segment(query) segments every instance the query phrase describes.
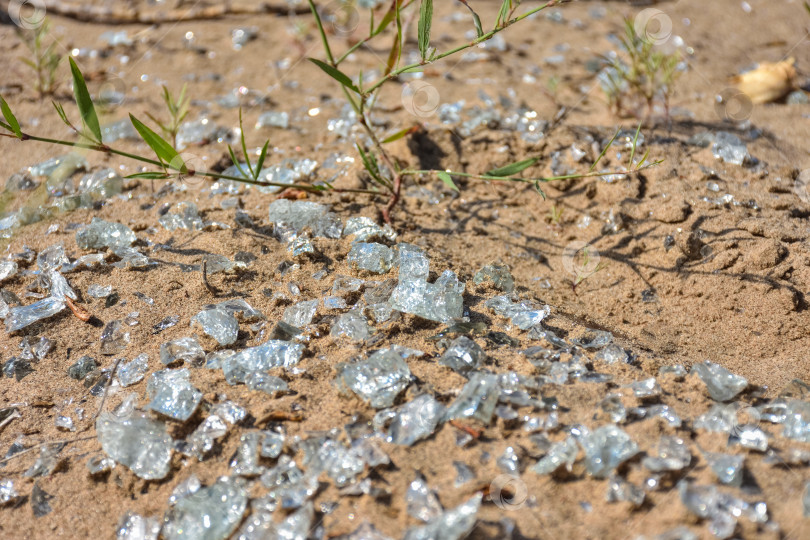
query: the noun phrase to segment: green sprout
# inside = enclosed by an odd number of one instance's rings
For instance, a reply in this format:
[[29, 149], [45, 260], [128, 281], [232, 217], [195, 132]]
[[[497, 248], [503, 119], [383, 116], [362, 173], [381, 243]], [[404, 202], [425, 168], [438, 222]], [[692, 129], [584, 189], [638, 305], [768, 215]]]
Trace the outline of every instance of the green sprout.
[[50, 30], [50, 21], [45, 18], [40, 26], [33, 30], [25, 30], [18, 28], [17, 33], [30, 52], [30, 57], [20, 57], [21, 61], [32, 69], [36, 74], [36, 90], [41, 100], [48, 96], [53, 95], [56, 89], [56, 82], [55, 73], [63, 57], [55, 52], [57, 42], [52, 42], [46, 46], [45, 42]]

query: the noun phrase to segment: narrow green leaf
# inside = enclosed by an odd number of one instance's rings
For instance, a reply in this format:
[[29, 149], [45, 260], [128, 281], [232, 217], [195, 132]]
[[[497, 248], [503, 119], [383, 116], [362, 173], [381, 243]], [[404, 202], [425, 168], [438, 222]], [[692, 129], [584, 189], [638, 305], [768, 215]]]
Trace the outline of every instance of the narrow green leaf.
[[406, 136], [413, 131], [414, 127], [409, 127], [398, 131], [381, 141], [383, 145], [400, 139]]
[[251, 178], [256, 178], [257, 174], [254, 170], [248, 153], [242, 119], [242, 111], [240, 106], [239, 113], [240, 139], [242, 149]]
[[459, 189], [454, 182], [451, 176], [447, 172], [443, 171], [437, 171], [437, 175], [440, 180], [448, 187], [459, 193]]
[[468, 8], [472, 15], [477, 35], [479, 38], [484, 35], [480, 18], [477, 14], [468, 3], [464, 0], [459, 0]]
[[810, 15], [810, 3], [806, 2], [804, 4], [805, 8]]
[[258, 176], [263, 168], [266, 157], [269, 144], [269, 140], [264, 143], [264, 144], [257, 161], [256, 168], [256, 175], [253, 179], [258, 180]]
[[246, 173], [239, 162], [234, 153], [232, 147], [228, 145], [229, 154], [233, 164], [237, 169], [241, 176], [247, 178], [252, 177]]
[[511, 0], [503, 0], [497, 17], [496, 24], [496, 28], [501, 27], [505, 23], [507, 18]]
[[592, 172], [596, 167], [600, 161], [605, 155], [610, 148], [617, 137], [620, 131], [621, 130], [617, 130], [617, 131], [607, 144], [590, 168], [588, 172]]
[[148, 171], [144, 172], [132, 174], [125, 177], [127, 179], [142, 179], [157, 180], [170, 178], [170, 175], [163, 172], [156, 172]]
[[319, 14], [312, 0], [309, 0], [310, 8], [316, 21], [326, 55], [330, 63], [334, 63], [334, 58], [332, 54], [324, 28]]
[[18, 121], [5, 100], [1, 95], [0, 97], [0, 110], [2, 110], [2, 113], [11, 130], [18, 138], [22, 138], [22, 134], [20, 126]]
[[636, 168], [637, 170], [642, 168], [647, 159], [648, 159], [650, 151], [648, 148], [647, 150], [639, 162]]
[[433, 13], [433, 0], [421, 0], [420, 13], [420, 17], [418, 23], [418, 43], [422, 61], [426, 60], [430, 42], [430, 37]]
[[66, 125], [70, 127], [71, 125], [68, 119], [67, 118], [66, 114], [62, 105], [54, 101], [52, 101], [52, 103], [58, 114], [60, 118]]
[[361, 92], [354, 84], [349, 77], [338, 69], [320, 60], [313, 58], [307, 58], [313, 63], [343, 86], [361, 95]]
[[640, 132], [641, 126], [641, 122], [639, 122], [633, 141], [630, 155], [629, 160], [629, 168], [633, 169], [633, 161], [637, 149], [638, 139]]
[[534, 182], [534, 187], [537, 192], [538, 192], [545, 201], [546, 197], [546, 196], [544, 192], [540, 187], [540, 181], [538, 180]]
[[73, 79], [74, 95], [83, 123], [96, 143], [103, 145], [101, 131], [97, 115], [90, 95], [86, 85], [84, 77], [73, 59], [69, 58], [70, 65]]
[[532, 158], [513, 163], [502, 167], [491, 170], [486, 173], [489, 176], [502, 177], [514, 175], [530, 167], [539, 161], [539, 157]]
[[131, 114], [130, 119], [133, 125], [144, 141], [155, 153], [161, 162], [168, 164], [175, 160], [179, 155], [177, 151], [165, 140]]
[[381, 20], [379, 25], [376, 29], [372, 31], [371, 36], [373, 37], [377, 35], [383, 31], [393, 22], [395, 17], [396, 3], [392, 3], [392, 7], [388, 10]]
[[13, 132], [13, 129], [9, 125], [4, 122], [0, 121], [0, 127], [7, 130], [8, 131]]

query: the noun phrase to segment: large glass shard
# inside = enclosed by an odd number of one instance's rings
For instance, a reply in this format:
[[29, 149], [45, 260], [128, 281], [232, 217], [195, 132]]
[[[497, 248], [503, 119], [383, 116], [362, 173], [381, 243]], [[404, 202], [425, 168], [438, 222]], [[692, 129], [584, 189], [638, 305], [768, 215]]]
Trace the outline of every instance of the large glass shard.
[[485, 424], [490, 424], [501, 390], [497, 376], [493, 374], [480, 372], [473, 372], [458, 396], [449, 406], [444, 416], [445, 420], [465, 418], [474, 418]]
[[202, 230], [206, 225], [200, 215], [195, 203], [184, 201], [176, 204], [171, 211], [160, 217], [158, 220], [161, 225], [169, 231], [174, 231], [179, 229], [188, 230]]
[[350, 390], [373, 407], [378, 409], [392, 406], [397, 396], [411, 383], [411, 372], [399, 353], [392, 350], [386, 349], [375, 353], [365, 361], [350, 363], [338, 364], [335, 368], [338, 374], [335, 380], [336, 385], [340, 388]]
[[285, 199], [278, 199], [269, 205], [269, 218], [272, 223], [292, 228], [299, 233], [308, 228], [313, 236], [319, 237], [340, 238], [343, 228], [341, 221], [336, 215], [330, 211], [328, 206], [306, 201], [292, 201]]
[[22, 329], [43, 319], [48, 318], [64, 310], [66, 306], [64, 299], [49, 297], [26, 306], [22, 306], [14, 307], [9, 309], [5, 319], [6, 332], [10, 333]]
[[169, 471], [172, 451], [172, 440], [167, 431], [164, 423], [149, 418], [144, 414], [137, 412], [125, 417], [121, 417], [103, 411], [96, 421], [97, 436], [105, 453], [117, 462], [129, 467], [138, 477], [149, 480], [164, 478]]
[[190, 373], [187, 367], [175, 370], [162, 370], [152, 374], [147, 384], [147, 393], [150, 400], [148, 407], [153, 410], [176, 420], [185, 421], [194, 413], [202, 398], [202, 393], [193, 386], [189, 379]]
[[18, 264], [14, 261], [0, 261], [0, 283], [15, 276], [18, 271]]
[[355, 242], [352, 246], [347, 258], [348, 263], [362, 270], [377, 274], [383, 274], [388, 272], [392, 267], [394, 260], [394, 254], [392, 250], [386, 246], [381, 244], [375, 243]]
[[366, 464], [360, 450], [354, 447], [348, 448], [341, 442], [328, 437], [311, 437], [299, 443], [304, 452], [304, 459], [303, 463], [308, 473], [316, 477], [325, 471], [338, 487], [344, 487], [353, 481], [365, 468]]
[[298, 328], [303, 328], [312, 322], [312, 320], [316, 313], [319, 301], [317, 300], [312, 300], [299, 302], [285, 309], [283, 316], [283, 322]]
[[719, 403], [713, 405], [707, 412], [697, 417], [694, 421], [694, 428], [701, 429], [706, 429], [706, 431], [727, 433], [731, 432], [738, 424], [737, 416], [738, 408], [737, 404], [723, 404]]
[[382, 227], [376, 224], [371, 218], [365, 217], [352, 217], [347, 219], [343, 232], [343, 236], [354, 236], [353, 242], [366, 242], [373, 239], [382, 240], [394, 241], [397, 235], [390, 225], [386, 224]]
[[126, 332], [120, 320], [115, 320], [108, 323], [103, 330], [101, 336], [101, 355], [116, 355], [126, 348], [130, 341], [130, 333]]
[[356, 309], [340, 315], [335, 321], [330, 331], [330, 335], [337, 337], [344, 336], [353, 341], [363, 341], [370, 337], [372, 332], [367, 320], [360, 310]]
[[550, 309], [548, 305], [540, 306], [528, 301], [513, 302], [507, 295], [500, 295], [486, 301], [485, 305], [501, 316], [511, 319], [512, 324], [523, 330], [527, 330], [540, 324], [545, 317], [550, 313]]
[[256, 476], [262, 474], [266, 468], [259, 464], [259, 444], [262, 437], [261, 433], [257, 431], [249, 431], [240, 435], [239, 445], [235, 454], [230, 463], [232, 473], [239, 476]]
[[148, 369], [148, 354], [142, 353], [129, 362], [122, 363], [117, 371], [118, 380], [124, 388], [125, 387], [135, 384], [143, 379]]
[[661, 437], [658, 444], [658, 455], [654, 456], [650, 455], [643, 458], [642, 463], [646, 468], [653, 472], [678, 471], [682, 470], [691, 463], [692, 456], [687, 445], [682, 438], [666, 435]]
[[704, 452], [703, 455], [713, 472], [721, 483], [739, 487], [743, 481], [744, 456], [710, 452]]
[[724, 131], [720, 131], [715, 135], [712, 147], [712, 153], [716, 159], [720, 159], [725, 162], [740, 165], [748, 164], [751, 160], [751, 156], [749, 154], [745, 144], [736, 135]]
[[282, 454], [279, 458], [277, 465], [263, 474], [261, 478], [261, 483], [270, 490], [265, 498], [273, 503], [273, 507], [290, 508], [300, 508], [318, 490], [318, 481], [316, 476], [308, 473], [304, 474], [289, 456]]
[[728, 401], [732, 399], [748, 387], [748, 382], [743, 376], [736, 375], [719, 365], [708, 361], [703, 361], [705, 362], [694, 365], [692, 369], [705, 384], [710, 397], [716, 401]]
[[617, 476], [611, 476], [608, 482], [608, 489], [606, 497], [607, 502], [627, 502], [631, 503], [633, 507], [639, 507], [644, 503], [645, 497], [645, 492], [639, 487], [626, 481], [622, 478]]
[[0, 506], [2, 506], [15, 501], [18, 497], [18, 494], [14, 486], [13, 480], [9, 479], [0, 480]]
[[181, 500], [167, 512], [161, 534], [167, 540], [225, 540], [237, 528], [247, 508], [248, 494], [241, 479], [230, 477], [222, 477], [210, 487], [202, 488]]
[[439, 363], [459, 373], [464, 374], [479, 369], [486, 358], [486, 354], [480, 346], [468, 337], [464, 336], [460, 336], [454, 340], [440, 358]]
[[438, 322], [449, 323], [462, 318], [463, 314], [463, 294], [465, 287], [464, 283], [459, 282], [455, 274], [447, 269], [433, 284], [413, 279], [405, 281], [401, 280], [392, 292], [389, 302], [393, 309]]
[[205, 352], [194, 337], [187, 337], [163, 343], [160, 348], [160, 359], [163, 364], [168, 365], [178, 361], [186, 363], [190, 365], [200, 365], [205, 359]]
[[216, 440], [226, 435], [228, 430], [227, 424], [217, 414], [212, 414], [205, 419], [189, 436], [186, 441], [190, 447], [185, 453], [189, 455], [194, 455], [201, 461], [205, 459], [207, 453], [211, 451]]
[[575, 439], [569, 435], [565, 440], [553, 443], [544, 457], [540, 459], [533, 469], [537, 474], [550, 474], [558, 470], [560, 467], [565, 466], [566, 470], [570, 472], [578, 454], [579, 450]]
[[616, 467], [637, 454], [639, 449], [636, 443], [631, 439], [629, 435], [615, 425], [605, 425], [581, 437], [579, 441], [585, 453], [585, 462], [586, 468], [591, 475], [598, 478], [604, 478], [613, 473]]
[[114, 222], [108, 222], [94, 217], [88, 226], [76, 233], [76, 241], [78, 246], [83, 249], [98, 249], [109, 248], [114, 251], [123, 248], [128, 248], [136, 239], [135, 233], [128, 227], [122, 224]]
[[258, 371], [265, 372], [276, 367], [282, 367], [289, 369], [297, 364], [304, 352], [304, 345], [280, 340], [269, 340], [263, 344], [255, 347], [245, 349], [231, 356], [223, 361], [222, 368], [228, 384], [244, 383], [249, 373]]
[[785, 409], [785, 416], [782, 435], [788, 438], [803, 442], [810, 442], [810, 403], [805, 401], [793, 400], [789, 400]]
[[459, 540], [467, 536], [474, 526], [477, 520], [477, 513], [481, 503], [481, 496], [476, 494], [464, 503], [455, 508], [445, 512], [425, 525], [412, 527], [407, 530], [403, 538], [405, 540]]
[[161, 526], [160, 522], [157, 518], [149, 517], [145, 517], [128, 511], [120, 520], [116, 532], [116, 540], [157, 540], [159, 535]]
[[425, 479], [421, 474], [417, 474], [416, 478], [410, 483], [405, 495], [406, 507], [409, 515], [424, 522], [428, 522], [439, 517], [443, 513], [443, 509], [436, 494], [427, 484]]
[[231, 345], [236, 341], [239, 330], [239, 324], [235, 316], [223, 309], [216, 308], [212, 309], [206, 309], [200, 312], [191, 319], [191, 326], [198, 326], [208, 335], [217, 341], [218, 345]]
[[415, 281], [426, 282], [429, 276], [429, 260], [423, 249], [414, 245], [405, 243], [401, 243], [396, 246], [396, 250], [398, 255], [399, 277], [399, 282]]
[[[422, 394], [411, 401], [392, 411], [381, 411], [378, 415], [380, 421], [391, 417], [390, 424], [388, 428], [388, 439], [395, 444], [409, 446], [432, 435], [445, 413], [445, 407], [428, 394]], [[379, 419], [375, 418], [375, 423]]]
[[37, 256], [37, 265], [42, 272], [46, 272], [50, 270], [60, 270], [62, 266], [69, 263], [69, 261], [65, 253], [64, 247], [60, 244], [54, 244], [42, 250]]

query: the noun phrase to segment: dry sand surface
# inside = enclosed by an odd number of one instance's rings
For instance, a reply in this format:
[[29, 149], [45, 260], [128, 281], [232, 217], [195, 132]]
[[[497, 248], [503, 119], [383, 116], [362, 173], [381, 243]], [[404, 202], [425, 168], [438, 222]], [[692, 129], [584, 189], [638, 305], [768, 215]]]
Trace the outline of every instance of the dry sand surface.
[[[312, 499], [315, 515], [309, 534], [319, 538], [341, 537], [369, 521], [386, 537], [397, 538], [422, 522], [407, 512], [406, 490], [419, 472], [447, 510], [482, 492], [483, 500], [469, 538], [650, 538], [683, 526], [698, 538], [711, 537], [709, 524], [684, 506], [677, 484], [719, 485], [702, 451], [745, 455], [743, 485], [718, 488], [745, 501], [767, 503], [767, 524], [740, 517], [733, 534], [741, 538], [810, 538], [810, 519], [803, 515], [802, 497], [808, 478], [807, 460], [785, 464], [787, 454], [810, 450], [809, 443], [782, 436], [782, 425], [760, 421], [769, 438], [769, 454], [726, 444], [730, 434], [694, 428], [695, 419], [715, 405], [700, 378], [659, 373], [661, 367], [714, 362], [747, 379], [750, 386], [734, 400], [760, 420], [755, 407], [775, 398], [795, 379], [810, 381], [808, 317], [810, 184], [808, 150], [810, 104], [762, 103], [729, 122], [714, 97], [731, 88], [730, 78], [755, 64], [795, 57], [799, 84], [810, 63], [810, 16], [796, 0], [703, 1], [682, 0], [654, 3], [672, 25], [670, 44], [680, 46], [688, 67], [674, 87], [671, 119], [658, 116], [642, 131], [651, 160], [664, 160], [659, 166], [611, 181], [589, 178], [545, 184], [546, 201], [528, 185], [459, 179], [459, 195], [427, 177], [411, 184], [392, 217], [397, 240], [421, 246], [431, 259], [431, 280], [448, 268], [467, 284], [463, 302], [470, 318], [520, 341], [517, 346], [474, 337], [487, 353], [486, 370], [535, 378], [542, 374], [520, 351], [546, 343], [511, 325], [483, 304], [500, 291], [472, 284], [475, 272], [488, 262], [506, 264], [514, 277], [517, 296], [551, 306], [545, 326], [569, 340], [592, 328], [612, 332], [614, 342], [631, 353], [632, 363], [599, 364], [590, 350], [582, 353], [592, 371], [611, 375], [611, 382], [545, 383], [530, 395], [558, 401], [559, 426], [546, 433], [551, 442], [562, 441], [577, 423], [593, 430], [612, 421], [601, 401], [613, 392], [626, 407], [670, 406], [684, 422], [677, 428], [660, 418], [631, 418], [619, 424], [640, 449], [614, 473], [646, 491], [643, 505], [606, 501], [609, 480], [587, 473], [582, 450], [571, 470], [544, 476], [531, 470], [548, 450], [521, 425], [524, 416], [549, 417], [550, 411], [515, 405], [518, 419], [460, 420], [440, 424], [433, 435], [408, 447], [377, 441], [391, 463], [364, 467], [355, 480], [370, 479], [371, 491], [347, 496], [325, 472]], [[177, 441], [189, 436], [215, 404], [229, 399], [247, 409], [249, 417], [219, 440], [205, 461], [175, 451], [169, 473], [161, 480], [143, 480], [122, 464], [100, 475], [88, 475], [87, 460], [103, 453], [92, 421], [102, 401], [66, 372], [81, 356], [92, 356], [104, 370], [144, 352], [150, 357], [146, 379], [126, 389], [111, 384], [103, 407], [109, 412], [132, 390], [145, 408], [148, 376], [160, 369], [160, 344], [196, 333], [206, 352], [218, 349], [216, 342], [188, 323], [205, 305], [241, 297], [267, 317], [263, 328], [244, 322], [234, 349], [260, 345], [291, 303], [327, 296], [337, 274], [379, 281], [391, 277], [360, 272], [346, 262], [352, 239], [313, 238], [316, 255], [294, 258], [274, 235], [267, 208], [278, 196], [242, 188], [237, 203], [255, 225], [243, 226], [223, 201], [235, 195], [210, 193], [211, 182], [127, 180], [122, 196], [20, 228], [0, 244], [4, 256], [62, 243], [72, 259], [91, 252], [77, 247], [76, 231], [94, 218], [123, 223], [137, 234], [136, 247], [158, 264], [140, 271], [106, 266], [64, 274], [96, 324], [83, 323], [68, 310], [15, 333], [0, 332], [0, 361], [19, 355], [23, 338], [45, 336], [56, 346], [24, 379], [0, 379], [0, 407], [16, 407], [21, 416], [0, 427], [0, 480], [12, 479], [19, 498], [0, 508], [0, 538], [112, 538], [125, 512], [163, 518], [175, 487], [194, 473], [205, 487], [232, 473], [230, 463], [244, 433], [278, 427], [286, 433], [285, 453], [303, 466], [303, 453], [294, 443], [352, 423], [371, 422], [376, 410], [334, 386], [336, 364], [366, 357], [373, 350], [399, 343], [427, 354], [406, 359], [413, 378], [397, 405], [428, 392], [446, 407], [468, 380], [436, 362], [441, 351], [431, 337], [447, 326], [406, 314], [376, 325], [371, 344], [330, 336], [330, 324], [346, 310], [319, 308], [297, 371], [275, 370], [292, 392], [276, 397], [226, 382], [222, 371], [190, 366], [192, 381], [203, 401], [188, 422], [171, 421], [154, 413]], [[102, 108], [102, 124], [128, 116], [163, 115], [160, 84], [176, 90], [187, 81], [192, 103], [189, 121], [204, 117], [230, 131], [238, 126], [238, 110], [216, 102], [225, 95], [240, 103], [250, 146], [270, 140], [268, 163], [307, 158], [323, 163], [334, 152], [355, 158], [333, 184], [354, 189], [366, 181], [351, 135], [340, 138], [326, 123], [341, 114], [342, 96], [336, 84], [303, 58], [323, 56], [311, 16], [268, 13], [159, 24], [96, 24], [51, 14], [52, 34], [63, 52], [74, 51], [94, 96], [106, 88], [121, 92], [125, 101]], [[506, 51], [487, 49], [475, 61], [453, 57], [425, 68], [424, 79], [440, 103], [485, 108], [484, 91], [504, 117], [522, 104], [549, 122], [563, 105], [568, 114], [535, 143], [494, 120], [463, 135], [431, 110], [415, 117], [402, 104], [402, 80], [382, 91], [377, 119], [385, 133], [420, 123], [421, 130], [390, 145], [396, 158], [412, 166], [481, 172], [530, 156], [543, 156], [531, 175], [552, 175], [552, 154], [568, 161], [572, 144], [587, 153], [573, 168], [582, 173], [619, 126], [634, 131], [637, 119], [617, 119], [608, 109], [588, 62], [617, 48], [609, 36], [621, 32], [623, 19], [651, 6], [591, 1], [557, 6], [504, 32]], [[47, 101], [38, 101], [29, 69], [16, 58], [27, 53], [10, 22], [0, 26], [1, 92], [27, 131], [46, 137], [72, 138]], [[0, 178], [62, 153], [58, 146], [3, 138], [0, 142]], [[693, 454], [688, 467], [650, 482], [642, 457], [655, 455], [661, 436], [680, 436]], [[432, 41], [441, 51], [463, 42], [472, 25], [461, 3], [437, 2]], [[744, 167], [722, 162], [707, 148], [687, 143], [696, 134], [722, 131], [738, 135], [757, 162]], [[378, 222], [384, 200], [342, 192], [306, 198], [327, 205], [343, 220], [364, 215]], [[205, 220], [223, 223], [227, 228], [170, 231], [157, 223], [161, 212], [181, 201], [194, 201]], [[39, 448], [5, 461], [3, 457], [15, 441], [26, 446], [68, 440], [49, 475], [25, 477], [39, 455]], [[587, 243], [605, 267], [573, 288], [563, 250]], [[102, 326], [140, 312], [125, 351], [112, 356], [99, 354]], [[212, 141], [185, 149], [213, 171], [229, 165], [225, 143]], [[248, 262], [242, 272], [209, 275], [207, 286], [198, 265], [208, 253]], [[493, 481], [505, 474], [497, 461], [509, 446], [517, 453], [521, 472], [502, 493], [493, 495]], [[346, 66], [351, 72], [376, 70], [387, 53], [382, 45], [359, 49]], [[124, 158], [87, 153], [91, 168], [111, 167], [123, 175], [137, 172], [137, 164]], [[37, 264], [21, 265], [22, 274], [1, 284], [25, 303]], [[60, 68], [55, 99], [76, 119], [66, 62]], [[650, 399], [636, 398], [626, 385], [655, 376], [663, 391]], [[288, 111], [290, 128], [253, 127], [261, 113]], [[91, 284], [112, 285], [120, 300], [111, 307], [86, 293]], [[51, 495], [49, 514], [34, 518], [30, 504], [35, 486]], [[616, 169], [627, 163], [628, 152], [621, 146], [609, 150], [599, 168]], [[233, 48], [231, 30], [253, 26], [258, 33], [238, 51]], [[107, 31], [126, 31], [133, 45], [110, 47], [99, 37]], [[475, 6], [484, 21], [495, 19], [500, 2], [478, 1]], [[333, 36], [335, 50], [344, 50], [367, 29], [363, 21], [352, 36]], [[149, 148], [136, 140], [120, 140], [114, 147], [147, 155]], [[474, 479], [457, 486], [455, 461], [471, 468]], [[152, 327], [167, 316], [179, 315], [179, 323], [155, 336]], [[268, 488], [248, 477], [251, 498], [264, 496]], [[56, 429], [59, 415], [73, 418], [76, 432]], [[412, 22], [408, 50], [416, 50], [416, 22]], [[469, 431], [475, 439], [461, 447], [456, 441]], [[260, 458], [262, 467], [275, 467], [278, 458]], [[144, 2], [146, 11], [170, 8]], [[290, 510], [278, 509], [273, 519], [280, 521]], [[285, 262], [300, 266], [284, 273]]]

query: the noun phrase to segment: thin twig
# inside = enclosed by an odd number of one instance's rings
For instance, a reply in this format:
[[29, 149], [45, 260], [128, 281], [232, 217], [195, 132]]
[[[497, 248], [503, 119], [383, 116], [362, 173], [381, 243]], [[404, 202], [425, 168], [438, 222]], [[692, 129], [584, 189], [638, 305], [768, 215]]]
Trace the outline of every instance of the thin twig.
[[119, 365], [124, 358], [118, 358], [114, 364], [112, 370], [104, 388], [100, 405], [96, 413], [93, 418], [93, 421], [89, 425], [85, 427], [84, 432], [91, 425], [95, 423], [95, 421], [103, 410], [108, 393], [108, 390], [112, 383], [114, 377]]
[[97, 438], [94, 436], [87, 436], [68, 440], [46, 441], [36, 444], [9, 457], [0, 460], [0, 465], [3, 465], [34, 450], [50, 444], [68, 444]]

